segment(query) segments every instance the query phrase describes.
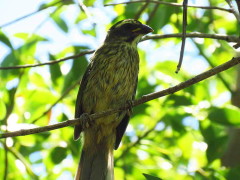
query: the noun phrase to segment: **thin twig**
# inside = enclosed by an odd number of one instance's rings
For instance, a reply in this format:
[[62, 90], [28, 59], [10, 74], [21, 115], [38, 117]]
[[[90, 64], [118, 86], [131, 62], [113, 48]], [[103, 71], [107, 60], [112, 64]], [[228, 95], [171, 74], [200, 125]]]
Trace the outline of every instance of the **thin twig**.
[[157, 11], [159, 6], [159, 4], [155, 4], [154, 8], [150, 14], [147, 21], [146, 20], [146, 24], [149, 24], [153, 18]]
[[232, 46], [236, 49], [238, 49], [240, 47], [240, 43], [236, 43], [236, 44]]
[[5, 158], [4, 156], [5, 160], [5, 164], [4, 162], [5, 168], [4, 166], [3, 180], [7, 180], [8, 170], [8, 163], [9, 165], [8, 160], [8, 153], [7, 144], [6, 143], [7, 139], [6, 138], [3, 144], [4, 148], [4, 152]]
[[239, 14], [240, 14], [240, 1], [239, 0], [235, 0], [237, 5]]
[[62, 2], [67, 0], [61, 0], [59, 1], [58, 1], [48, 6], [43, 7], [33, 12], [28, 14], [16, 19], [4, 24], [0, 25], [0, 28], [2, 28], [10, 25], [24, 19], [36, 14], [40, 12], [41, 11], [53, 6], [57, 5], [57, 4]]
[[[33, 179], [38, 179], [38, 176], [32, 171], [32, 167], [30, 165], [26, 160], [21, 153], [17, 151], [14, 147], [10, 147], [6, 146], [6, 148], [9, 152], [10, 153], [17, 159], [19, 159], [24, 165], [28, 173], [32, 178]], [[0, 141], [1, 144], [4, 144], [2, 143], [4, 142]]]
[[56, 105], [67, 95], [68, 95], [71, 90], [75, 88], [79, 83], [80, 85], [80, 81], [82, 80], [79, 80], [71, 86], [62, 94], [60, 98], [55, 101], [47, 110], [38, 117], [36, 119], [32, 120], [31, 124], [35, 124], [37, 121], [43, 117]]
[[4, 70], [15, 69], [25, 68], [36, 67], [46, 65], [51, 65], [64, 61], [80, 57], [81, 56], [83, 56], [87, 54], [91, 54], [95, 51], [93, 50], [86, 50], [88, 51], [84, 51], [76, 55], [74, 55], [57, 60], [51, 61], [50, 61], [43, 63], [34, 64], [24, 65], [13, 66], [7, 67], [0, 67], [0, 70]]
[[[213, 39], [222, 40], [229, 42], [238, 42], [236, 43], [240, 42], [240, 38], [236, 36], [232, 36], [216, 34], [210, 34], [195, 32], [191, 32], [193, 33], [188, 33], [187, 32], [186, 37], [191, 38], [209, 38]], [[160, 35], [158, 34], [154, 35], [150, 35], [144, 36], [142, 40], [140, 41], [143, 41], [151, 39], [158, 39], [171, 38], [182, 37], [182, 35], [181, 33], [178, 33], [174, 34], [168, 34]]]
[[136, 147], [136, 144], [137, 146], [140, 142], [142, 140], [148, 136], [152, 131], [153, 133], [153, 131], [161, 120], [160, 120], [156, 122], [153, 127], [144, 132], [141, 136], [138, 136], [136, 141], [131, 143], [132, 144], [130, 144], [125, 148], [120, 156], [116, 159], [115, 159], [114, 163], [117, 164], [117, 161], [123, 158], [129, 151], [132, 147]]
[[[206, 61], [207, 61], [211, 68], [215, 67], [214, 66], [214, 65], [211, 61], [209, 57], [205, 54], [203, 50], [200, 46], [201, 45], [197, 44], [194, 40], [192, 42], [194, 43], [199, 51], [200, 55], [203, 56]], [[225, 80], [221, 74], [217, 74], [217, 76], [222, 82], [228, 91], [229, 91], [232, 95], [233, 91], [231, 87], [227, 81]]]
[[89, 20], [90, 18], [91, 20], [90, 16], [91, 18], [91, 13], [90, 12], [86, 6], [82, 1], [78, 0], [76, 0], [76, 3], [85, 14]]
[[183, 17], [182, 32], [182, 41], [180, 53], [179, 62], [177, 66], [176, 73], [178, 73], [181, 67], [183, 59], [184, 52], [185, 46], [186, 34], [187, 18], [187, 10], [188, 0], [184, 0], [183, 3]]
[[[89, 51], [84, 51], [76, 55], [70, 56], [62, 59], [51, 61], [44, 63], [35, 64], [29, 65], [23, 65], [7, 67], [0, 67], [0, 70], [17, 69], [23, 68], [38, 67], [36, 66], [50, 65], [61, 62], [62, 61], [73, 59], [87, 54], [91, 54], [96, 50], [87, 50]], [[208, 34], [196, 32], [191, 32], [193, 33], [187, 33], [186, 36], [188, 38], [209, 38], [213, 39], [222, 40], [229, 42], [233, 42], [240, 43], [240, 38], [236, 36], [232, 36], [216, 34]], [[177, 33], [175, 34], [170, 34], [158, 35], [160, 34], [152, 35], [148, 35], [143, 37], [141, 41], [143, 41], [151, 39], [158, 39], [171, 38], [182, 37], [182, 35], [181, 33]]]
[[[232, 9], [232, 12], [238, 21], [239, 23], [240, 21], [240, 15], [239, 14], [235, 9], [233, 5], [231, 0], [226, 0], [226, 1], [231, 9]], [[240, 0], [238, 0], [238, 1], [239, 1]]]
[[[204, 9], [208, 9], [212, 10], [217, 9], [215, 10], [220, 10], [232, 13], [232, 9], [223, 8], [219, 7], [211, 6], [202, 6], [188, 5], [188, 7], [197, 8]], [[147, 1], [145, 0], [138, 0], [136, 1], [129, 1], [118, 3], [105, 4], [104, 6], [113, 6], [123, 4], [141, 3], [145, 3]], [[173, 3], [169, 2], [159, 1], [152, 0], [148, 2], [152, 3], [161, 4], [173, 6], [178, 7], [182, 7], [182, 4], [177, 3]]]
[[135, 19], [139, 19], [139, 18], [143, 12], [148, 6], [149, 4], [149, 0], [146, 0], [145, 4], [141, 7], [141, 8], [136, 14], [134, 18]]
[[[205, 72], [198, 75], [193, 78], [179, 84], [173, 87], [157, 92], [146, 95], [132, 102], [132, 106], [136, 106], [144, 103], [157, 98], [171, 94], [188, 87], [201, 81], [219, 73], [228, 69], [240, 63], [240, 57], [236, 57], [238, 58], [233, 58], [229, 61], [223, 64], [213, 68]], [[0, 134], [0, 139], [2, 138], [20, 136], [39, 133], [61, 128], [72, 125], [82, 124], [80, 123], [89, 118], [89, 117], [83, 116], [80, 117], [80, 118], [69, 120], [55, 124], [46, 126], [29, 129], [22, 130]], [[125, 106], [121, 107], [118, 109], [111, 109], [103, 112], [97, 113], [90, 115], [90, 120], [91, 119], [97, 119], [106, 116], [131, 108], [128, 102]]]

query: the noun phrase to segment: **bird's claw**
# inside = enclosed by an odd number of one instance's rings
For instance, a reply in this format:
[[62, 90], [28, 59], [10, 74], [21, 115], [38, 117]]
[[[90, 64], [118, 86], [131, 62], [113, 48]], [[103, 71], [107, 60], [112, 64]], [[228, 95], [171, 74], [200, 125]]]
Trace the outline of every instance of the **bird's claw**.
[[131, 100], [127, 100], [126, 104], [127, 103], [128, 110], [127, 108], [127, 113], [130, 117], [133, 111], [132, 110], [133, 105], [133, 101]]
[[82, 117], [81, 125], [83, 130], [85, 130], [89, 128], [93, 125], [93, 120], [89, 114], [88, 113], [84, 113], [80, 116]]

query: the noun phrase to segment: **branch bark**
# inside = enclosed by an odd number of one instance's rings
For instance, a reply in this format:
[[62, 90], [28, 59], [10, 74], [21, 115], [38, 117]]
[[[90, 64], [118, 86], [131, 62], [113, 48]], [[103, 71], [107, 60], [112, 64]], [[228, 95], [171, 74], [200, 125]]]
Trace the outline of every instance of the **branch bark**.
[[[26, 65], [22, 65], [6, 67], [0, 67], [0, 70], [19, 69], [24, 68], [28, 68], [41, 66], [46, 65], [53, 65], [53, 64], [68, 60], [73, 59], [78, 57], [83, 56], [87, 54], [91, 54], [96, 50], [88, 50], [80, 53], [79, 54], [67, 57], [57, 60], [47, 62], [43, 63]], [[187, 33], [186, 36], [188, 38], [209, 38], [219, 40], [223, 40], [229, 42], [231, 42], [240, 43], [240, 38], [236, 36], [232, 36], [215, 34], [208, 34], [196, 32], [192, 32], [194, 33]], [[183, 34], [179, 33], [175, 33], [177, 34], [170, 34], [158, 35], [160, 34], [144, 36], [141, 41], [143, 41], [153, 39], [159, 39], [170, 38], [174, 38], [178, 37], [181, 38]]]
[[[236, 36], [232, 36], [216, 34], [208, 34], [196, 32], [191, 32], [193, 33], [188, 33], [187, 32], [186, 37], [191, 38], [209, 38], [219, 40], [223, 40], [229, 42], [235, 42], [240, 43], [240, 38]], [[177, 33], [175, 34], [167, 34], [161, 35], [157, 34], [155, 35], [150, 35], [144, 36], [142, 40], [140, 41], [143, 41], [151, 39], [158, 39], [171, 38], [182, 37], [182, 33]]]
[[[186, 7], [198, 8], [203, 9], [207, 9], [214, 10], [214, 9], [228, 12], [233, 13], [232, 9], [223, 8], [219, 7], [211, 6], [201, 6], [189, 5]], [[159, 1], [152, 0], [148, 2], [152, 3], [161, 4], [172, 6], [178, 7], [182, 7], [182, 4], [169, 2]], [[145, 3], [147, 1], [145, 0], [139, 0], [137, 1], [130, 1], [118, 3], [105, 4], [104, 6], [113, 6], [123, 4], [141, 3]]]
[[[201, 81], [219, 73], [228, 69], [240, 63], [240, 57], [236, 57], [223, 64], [213, 68], [205, 72], [198, 75], [193, 78], [179, 84], [173, 87], [157, 92], [146, 95], [132, 102], [132, 106], [136, 106], [157, 98], [171, 94], [188, 87]], [[0, 134], [0, 139], [2, 138], [20, 136], [39, 133], [61, 128], [72, 125], [76, 125], [79, 124], [85, 120], [86, 116], [80, 116], [82, 117], [70, 120], [69, 120], [59, 123], [52, 125], [30, 129], [22, 130]], [[131, 108], [129, 104], [128, 103], [124, 106], [117, 109], [112, 109], [102, 112], [90, 115], [90, 118], [94, 120], [95, 119], [99, 118], [116, 113], [117, 112]]]
[[41, 66], [46, 65], [51, 65], [64, 61], [76, 58], [83, 56], [87, 54], [91, 54], [96, 50], [86, 50], [88, 51], [84, 51], [76, 55], [71, 56], [63, 58], [58, 60], [50, 61], [43, 63], [34, 64], [26, 65], [11, 66], [9, 67], [0, 67], [0, 70], [18, 69], [24, 68], [28, 68]]

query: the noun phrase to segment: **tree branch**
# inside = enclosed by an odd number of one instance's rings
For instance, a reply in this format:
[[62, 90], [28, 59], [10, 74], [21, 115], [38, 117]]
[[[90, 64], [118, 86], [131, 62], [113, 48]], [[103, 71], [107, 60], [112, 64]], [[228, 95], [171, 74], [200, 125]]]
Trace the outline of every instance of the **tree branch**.
[[151, 128], [146, 131], [141, 135], [137, 137], [137, 140], [131, 143], [124, 149], [122, 153], [118, 158], [114, 160], [114, 163], [117, 164], [118, 160], [122, 159], [122, 157], [124, 157], [129, 151], [132, 147], [136, 147], [136, 144], [137, 146], [140, 142], [142, 140], [146, 137], [155, 129], [159, 122], [161, 122], [161, 119], [157, 121], [152, 128]]
[[65, 0], [62, 0], [58, 1], [48, 6], [45, 6], [33, 12], [28, 14], [16, 19], [4, 24], [0, 25], [0, 28], [2, 28], [10, 25], [24, 19], [36, 14], [39, 12], [48, 8], [56, 5], [64, 1], [67, 1]]
[[0, 70], [18, 69], [23, 68], [27, 68], [40, 66], [47, 65], [51, 65], [64, 61], [80, 57], [81, 56], [83, 56], [87, 54], [91, 54], [95, 51], [93, 50], [86, 50], [88, 51], [84, 51], [76, 55], [71, 56], [63, 58], [58, 60], [50, 61], [43, 63], [34, 64], [26, 65], [11, 66], [9, 67], [0, 67]]
[[[209, 38], [213, 39], [222, 40], [229, 42], [240, 42], [240, 38], [236, 36], [232, 36], [216, 34], [210, 34], [195, 32], [191, 32], [193, 33], [188, 33], [187, 32], [186, 37], [191, 38]], [[160, 34], [150, 35], [144, 36], [141, 41], [143, 41], [151, 39], [158, 39], [171, 38], [182, 37], [182, 33], [177, 33], [175, 34], [170, 34], [158, 35]]]
[[[46, 65], [53, 65], [53, 64], [68, 60], [73, 59], [78, 57], [83, 56], [87, 54], [91, 54], [94, 53], [95, 50], [88, 50], [80, 53], [79, 54], [67, 57], [57, 60], [47, 62], [43, 63], [28, 65], [22, 65], [6, 67], [0, 67], [0, 70], [19, 69], [22, 68], [28, 68], [41, 66]], [[232, 36], [216, 34], [208, 34], [196, 32], [191, 32], [193, 33], [188, 33], [187, 32], [186, 37], [191, 38], [209, 38], [213, 39], [222, 40], [229, 42], [233, 42], [240, 43], [240, 38], [236, 36]], [[171, 38], [182, 37], [182, 35], [181, 33], [177, 33], [175, 34], [170, 34], [158, 35], [160, 34], [152, 35], [148, 35], [143, 37], [141, 41], [143, 41], [151, 39], [158, 39]]]
[[13, 147], [9, 147], [6, 145], [3, 144], [5, 143], [1, 141], [0, 142], [2, 144], [5, 146], [3, 147], [6, 148], [9, 153], [11, 153], [15, 158], [20, 160], [24, 165], [26, 169], [29, 174], [30, 176], [31, 174], [32, 179], [38, 179], [38, 176], [32, 171], [32, 167], [31, 166], [23, 156], [20, 152], [19, 152]]
[[[229, 61], [223, 64], [213, 68], [205, 72], [198, 75], [193, 78], [179, 84], [173, 87], [157, 92], [146, 95], [132, 102], [132, 106], [136, 106], [157, 98], [171, 94], [188, 87], [201, 81], [219, 73], [228, 69], [240, 63], [240, 57], [235, 57], [237, 58], [233, 58]], [[70, 120], [69, 120], [52, 125], [50, 125], [42, 127], [35, 128], [10, 132], [0, 134], [0, 139], [3, 138], [9, 137], [22, 136], [32, 134], [49, 131], [52, 130], [62, 128], [67, 126], [80, 124], [82, 122], [88, 117], [84, 116], [80, 116], [82, 117]], [[111, 109], [103, 112], [97, 113], [90, 115], [91, 120], [92, 119], [96, 119], [109, 115], [131, 108], [128, 102], [125, 106], [121, 107], [118, 109]]]
[[[193, 40], [192, 42], [193, 42], [199, 51], [200, 55], [203, 56], [206, 61], [207, 61], [211, 68], [215, 67], [214, 66], [214, 65], [211, 61], [210, 59], [205, 53], [203, 49], [198, 43], [195, 43], [197, 42]], [[226, 88], [232, 95], [233, 91], [229, 83], [225, 80], [221, 74], [217, 74], [217, 77], [221, 80], [223, 84]]]
[[38, 117], [31, 121], [31, 124], [35, 124], [38, 120], [45, 116], [46, 114], [50, 112], [50, 110], [62, 100], [65, 96], [69, 94], [69, 92], [73, 89], [78, 85], [80, 84], [81, 80], [79, 80], [77, 81], [67, 89], [63, 92], [63, 93], [51, 106]]
[[186, 34], [187, 18], [187, 10], [188, 0], [184, 0], [183, 3], [183, 17], [182, 32], [182, 41], [180, 53], [179, 62], [177, 66], [176, 73], [178, 73], [181, 67], [183, 59], [184, 52], [185, 46]]
[[8, 158], [8, 151], [6, 141], [7, 140], [6, 138], [3, 144], [4, 148], [5, 163], [4, 161], [4, 165], [5, 164], [3, 176], [3, 180], [7, 180], [8, 172], [9, 167], [8, 169], [9, 166], [7, 165], [9, 165]]
[[[202, 6], [188, 5], [187, 7], [197, 8], [204, 9], [208, 9], [212, 10], [217, 9], [215, 10], [220, 10], [228, 12], [233, 13], [232, 9], [228, 9], [219, 7], [211, 6]], [[148, 2], [152, 3], [161, 4], [172, 6], [178, 7], [182, 7], [182, 4], [177, 3], [173, 3], [169, 2], [159, 1], [152, 0]], [[135, 1], [130, 1], [118, 3], [105, 4], [104, 6], [113, 6], [123, 4], [141, 3], [146, 3], [146, 0], [139, 0]]]
[[[236, 18], [239, 23], [240, 21], [240, 15], [239, 14], [235, 9], [233, 5], [231, 0], [226, 0], [226, 1], [232, 10], [232, 12]], [[239, 1], [240, 0], [238, 0], [238, 1]]]

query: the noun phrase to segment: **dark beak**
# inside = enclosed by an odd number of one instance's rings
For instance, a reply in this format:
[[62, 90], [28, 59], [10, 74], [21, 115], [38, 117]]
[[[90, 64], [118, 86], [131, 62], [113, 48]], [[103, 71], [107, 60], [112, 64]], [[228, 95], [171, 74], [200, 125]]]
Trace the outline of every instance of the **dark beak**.
[[143, 34], [147, 34], [154, 31], [150, 26], [146, 25], [143, 24], [141, 28], [142, 29], [141, 32]]
[[144, 35], [154, 31], [151, 27], [147, 26], [148, 25], [141, 24], [140, 26], [132, 31], [134, 33], [140, 34], [144, 34]]

